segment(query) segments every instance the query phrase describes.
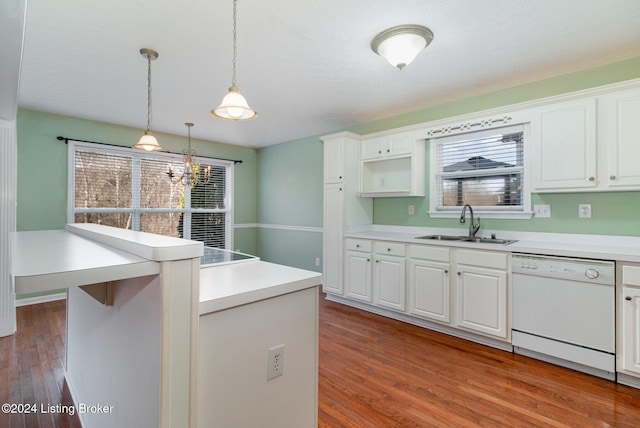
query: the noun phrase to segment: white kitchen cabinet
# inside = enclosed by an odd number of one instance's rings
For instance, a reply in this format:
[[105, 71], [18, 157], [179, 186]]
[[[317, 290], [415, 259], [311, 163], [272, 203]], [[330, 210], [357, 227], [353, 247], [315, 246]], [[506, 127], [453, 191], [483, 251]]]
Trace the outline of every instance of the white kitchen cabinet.
[[369, 140], [364, 140], [361, 145], [361, 156], [360, 173], [361, 179], [360, 196], [371, 197], [425, 196], [425, 139], [417, 140], [413, 133], [404, 133], [382, 137], [376, 137]]
[[504, 340], [510, 340], [510, 332], [508, 316], [509, 312], [508, 289], [508, 253], [465, 250], [458, 250], [456, 254], [457, 258], [457, 275], [456, 287], [457, 297], [456, 320], [456, 326]]
[[321, 138], [324, 144], [324, 166], [323, 221], [323, 291], [330, 294], [343, 295], [344, 291], [343, 281], [344, 277], [344, 234], [346, 229], [353, 226], [372, 224], [373, 209], [371, 200], [357, 197], [359, 188], [358, 169], [360, 154], [359, 136], [351, 133], [340, 133]]
[[612, 94], [602, 97], [602, 112], [604, 116], [604, 141], [606, 142], [608, 171], [604, 178], [610, 190], [626, 190], [630, 188], [640, 188], [640, 136], [640, 90], [632, 90]]
[[450, 250], [446, 247], [418, 245], [411, 245], [409, 249], [408, 290], [409, 288], [408, 312], [415, 316], [448, 324], [451, 320], [450, 312]]
[[543, 107], [534, 111], [531, 127], [532, 140], [532, 160], [531, 165], [534, 191], [540, 192], [549, 191], [585, 189], [594, 189], [597, 184], [597, 152], [596, 143], [597, 139], [596, 114], [596, 97], [566, 102]]
[[381, 137], [377, 137], [363, 140], [361, 147], [361, 159], [365, 160], [382, 159], [412, 154], [414, 142], [410, 133], [405, 133]]
[[371, 241], [351, 239], [346, 239], [345, 242], [345, 292], [345, 296], [355, 299], [371, 303], [372, 299], [372, 248]]
[[532, 131], [532, 157], [531, 168], [534, 191], [539, 193], [552, 192], [611, 191], [634, 190], [640, 189], [640, 170], [637, 166], [640, 162], [640, 89], [631, 89], [593, 97], [545, 106], [534, 111], [531, 127]]
[[[636, 378], [640, 377], [640, 265], [623, 265], [618, 265], [618, 273], [620, 280], [618, 286], [618, 334], [617, 341], [618, 345], [617, 354], [617, 371]], [[634, 383], [637, 388], [640, 384], [640, 380]]]
[[405, 292], [406, 288], [405, 281], [405, 245], [400, 243], [382, 242], [376, 241], [374, 244], [374, 271], [373, 275], [374, 297], [374, 302], [376, 305], [399, 311], [405, 311], [406, 305]]

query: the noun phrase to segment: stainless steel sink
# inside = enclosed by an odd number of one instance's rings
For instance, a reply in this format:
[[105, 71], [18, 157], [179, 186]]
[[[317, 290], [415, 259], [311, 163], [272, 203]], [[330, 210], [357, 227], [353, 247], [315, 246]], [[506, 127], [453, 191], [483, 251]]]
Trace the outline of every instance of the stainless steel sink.
[[428, 235], [416, 237], [416, 239], [438, 240], [445, 241], [453, 241], [464, 242], [481, 243], [494, 244], [507, 245], [517, 241], [515, 240], [510, 240], [494, 238], [468, 237], [470, 236], [441, 235]]

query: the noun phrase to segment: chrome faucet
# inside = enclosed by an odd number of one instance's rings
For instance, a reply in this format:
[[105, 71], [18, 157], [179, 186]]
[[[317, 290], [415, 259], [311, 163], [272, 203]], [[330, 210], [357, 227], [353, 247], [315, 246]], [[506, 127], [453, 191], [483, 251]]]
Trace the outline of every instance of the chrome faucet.
[[474, 221], [474, 216], [472, 207], [468, 204], [463, 206], [460, 218], [460, 223], [465, 223], [466, 221], [465, 217], [467, 208], [469, 209], [470, 214], [469, 237], [474, 238], [480, 227], [480, 218], [477, 219], [477, 225]]

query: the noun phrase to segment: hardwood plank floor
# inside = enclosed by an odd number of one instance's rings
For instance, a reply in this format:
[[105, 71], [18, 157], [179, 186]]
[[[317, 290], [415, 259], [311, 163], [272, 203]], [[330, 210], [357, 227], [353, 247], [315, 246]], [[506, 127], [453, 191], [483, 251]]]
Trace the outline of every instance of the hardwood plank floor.
[[[490, 348], [321, 299], [320, 314], [319, 427], [339, 428], [390, 427], [640, 427], [640, 390], [632, 388], [525, 357]], [[40, 405], [72, 405], [63, 377], [65, 314], [65, 301], [59, 301], [18, 308], [18, 332], [13, 336], [0, 338], [0, 403], [37, 403], [38, 411], [32, 414], [0, 414], [0, 427], [80, 427], [77, 415], [40, 412]]]
[[640, 390], [518, 355], [502, 351], [324, 300], [320, 304], [319, 409], [319, 427], [328, 427], [624, 427], [640, 427]]

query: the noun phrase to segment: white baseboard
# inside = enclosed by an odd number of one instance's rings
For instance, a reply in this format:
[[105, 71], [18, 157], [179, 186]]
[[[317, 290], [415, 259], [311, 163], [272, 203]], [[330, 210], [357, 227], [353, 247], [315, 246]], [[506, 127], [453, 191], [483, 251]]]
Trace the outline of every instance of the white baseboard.
[[32, 297], [21, 299], [15, 299], [15, 306], [17, 307], [43, 303], [60, 300], [65, 300], [67, 296], [66, 292], [62, 293], [51, 294], [40, 296]]

